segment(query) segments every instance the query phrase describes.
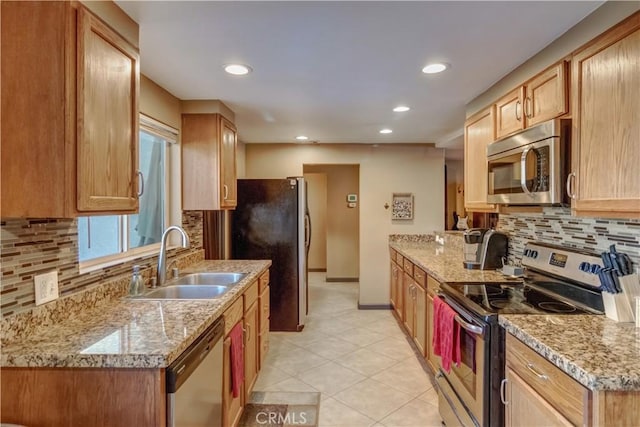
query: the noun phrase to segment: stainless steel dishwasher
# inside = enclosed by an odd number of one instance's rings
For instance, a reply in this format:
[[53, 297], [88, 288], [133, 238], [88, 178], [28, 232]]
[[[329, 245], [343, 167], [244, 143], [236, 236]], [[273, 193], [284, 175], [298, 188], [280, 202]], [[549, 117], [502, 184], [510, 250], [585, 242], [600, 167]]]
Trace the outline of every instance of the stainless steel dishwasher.
[[172, 427], [222, 427], [223, 364], [223, 346], [224, 322], [221, 318], [209, 328], [175, 361], [166, 370], [167, 404], [167, 426]]

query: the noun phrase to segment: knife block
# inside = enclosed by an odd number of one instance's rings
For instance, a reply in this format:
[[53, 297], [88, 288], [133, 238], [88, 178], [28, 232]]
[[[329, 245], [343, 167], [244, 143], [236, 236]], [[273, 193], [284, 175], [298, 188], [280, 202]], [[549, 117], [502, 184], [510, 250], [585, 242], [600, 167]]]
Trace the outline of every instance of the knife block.
[[635, 297], [640, 295], [640, 283], [638, 274], [633, 274], [624, 276], [618, 278], [622, 289], [622, 293], [614, 294], [606, 292], [602, 293], [604, 307], [606, 316], [611, 319], [618, 322], [634, 322], [635, 318], [633, 309], [635, 302]]

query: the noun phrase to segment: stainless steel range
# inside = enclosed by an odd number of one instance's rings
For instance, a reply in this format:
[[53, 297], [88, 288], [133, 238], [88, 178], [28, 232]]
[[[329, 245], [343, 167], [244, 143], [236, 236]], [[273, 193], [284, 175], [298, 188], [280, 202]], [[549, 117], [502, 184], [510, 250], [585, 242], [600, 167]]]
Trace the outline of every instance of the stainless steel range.
[[597, 273], [603, 266], [599, 256], [571, 249], [529, 242], [525, 247], [522, 264], [526, 267], [523, 282], [485, 283], [443, 283], [439, 296], [458, 314], [455, 319], [460, 326], [461, 363], [458, 367], [454, 365], [448, 373], [441, 368], [436, 376], [440, 415], [447, 426], [504, 426], [504, 407], [500, 399], [500, 387], [504, 374], [504, 332], [498, 324], [498, 315], [506, 314], [604, 314], [599, 278]]

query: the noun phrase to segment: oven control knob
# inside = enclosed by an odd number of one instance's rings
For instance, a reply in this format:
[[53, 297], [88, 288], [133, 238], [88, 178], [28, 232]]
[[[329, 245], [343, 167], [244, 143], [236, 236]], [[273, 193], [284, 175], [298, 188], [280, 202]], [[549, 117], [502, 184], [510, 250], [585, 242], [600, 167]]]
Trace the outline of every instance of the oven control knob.
[[589, 263], [585, 262], [581, 262], [579, 266], [579, 270], [583, 272], [589, 272], [590, 268], [591, 267]]
[[600, 272], [601, 268], [598, 264], [592, 264], [590, 267], [590, 273], [593, 274], [597, 274]]
[[525, 257], [529, 257], [530, 256], [531, 250], [530, 249], [526, 249], [523, 254]]
[[538, 257], [538, 251], [534, 250], [532, 250], [530, 256], [535, 259]]

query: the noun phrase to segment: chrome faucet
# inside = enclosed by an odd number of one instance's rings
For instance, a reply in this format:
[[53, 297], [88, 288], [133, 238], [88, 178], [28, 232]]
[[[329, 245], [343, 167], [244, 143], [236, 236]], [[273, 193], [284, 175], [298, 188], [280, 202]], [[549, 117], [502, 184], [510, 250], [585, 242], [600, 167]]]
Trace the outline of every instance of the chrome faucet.
[[161, 245], [158, 259], [157, 274], [157, 286], [160, 286], [164, 285], [166, 278], [166, 254], [167, 238], [171, 231], [175, 230], [181, 233], [182, 239], [181, 246], [184, 248], [190, 248], [190, 242], [185, 230], [178, 226], [169, 226], [164, 232], [161, 239]]

